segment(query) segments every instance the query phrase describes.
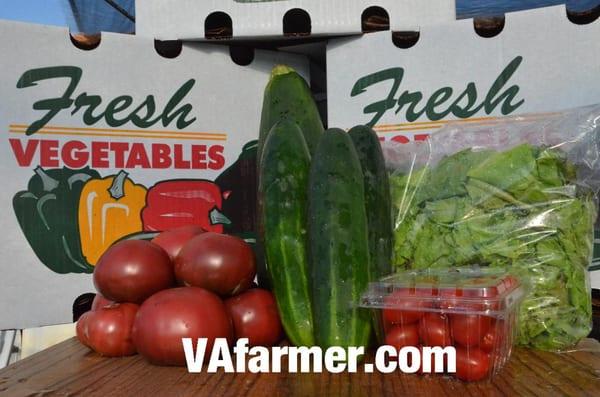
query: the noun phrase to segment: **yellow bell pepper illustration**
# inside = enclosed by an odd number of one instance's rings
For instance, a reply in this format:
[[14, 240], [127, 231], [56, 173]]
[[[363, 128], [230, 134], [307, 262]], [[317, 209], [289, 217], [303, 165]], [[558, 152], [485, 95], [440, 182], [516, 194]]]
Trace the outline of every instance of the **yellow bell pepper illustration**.
[[91, 265], [95, 265], [100, 257], [111, 244], [124, 236], [141, 231], [143, 227], [140, 213], [145, 205], [145, 201], [147, 189], [143, 185], [134, 184], [128, 177], [128, 173], [120, 170], [119, 174], [100, 179], [92, 179], [85, 184], [80, 196], [78, 213], [80, 238], [83, 255]]

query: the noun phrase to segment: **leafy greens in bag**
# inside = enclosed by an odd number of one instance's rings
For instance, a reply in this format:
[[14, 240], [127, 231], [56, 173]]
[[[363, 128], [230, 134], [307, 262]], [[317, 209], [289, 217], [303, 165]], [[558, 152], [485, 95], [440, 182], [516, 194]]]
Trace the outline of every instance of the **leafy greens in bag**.
[[[600, 108], [573, 111], [543, 119], [518, 118], [505, 120], [495, 126], [449, 127], [431, 136], [428, 145], [417, 147], [410, 163], [398, 167], [390, 179], [396, 220], [394, 254], [394, 265], [400, 269], [436, 268], [474, 264], [495, 267], [508, 267], [529, 286], [529, 291], [520, 309], [518, 343], [546, 350], [562, 350], [574, 345], [591, 331], [591, 299], [587, 270], [593, 250], [593, 227], [597, 213], [596, 195], [599, 160], [596, 119], [592, 114], [600, 115]], [[571, 126], [572, 133], [564, 133], [565, 124]]]

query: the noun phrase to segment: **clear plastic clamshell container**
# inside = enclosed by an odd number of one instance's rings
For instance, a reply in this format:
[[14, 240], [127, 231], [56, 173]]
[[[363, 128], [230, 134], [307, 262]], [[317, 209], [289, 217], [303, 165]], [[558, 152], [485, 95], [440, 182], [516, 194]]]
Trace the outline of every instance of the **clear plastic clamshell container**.
[[465, 268], [435, 269], [402, 272], [371, 283], [361, 298], [360, 306], [372, 309], [376, 317], [378, 342], [399, 349], [406, 346], [414, 346], [420, 349], [424, 346], [454, 346], [456, 350], [456, 377], [465, 381], [475, 381], [489, 378], [500, 370], [509, 358], [515, 337], [518, 306], [524, 294], [524, 289], [518, 279], [501, 269], [472, 267]]

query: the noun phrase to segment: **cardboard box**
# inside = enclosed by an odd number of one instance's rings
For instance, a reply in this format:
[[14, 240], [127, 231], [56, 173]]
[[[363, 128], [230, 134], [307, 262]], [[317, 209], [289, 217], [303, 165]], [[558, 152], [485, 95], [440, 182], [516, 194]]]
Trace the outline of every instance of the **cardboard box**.
[[363, 0], [166, 0], [136, 0], [136, 34], [164, 40], [204, 40], [213, 38], [255, 39], [284, 37], [284, 33], [302, 36], [325, 36], [363, 33], [362, 21], [370, 16], [376, 26], [380, 14], [370, 7], [376, 6], [386, 11], [389, 21], [389, 27], [393, 30], [412, 30], [424, 24], [431, 24], [455, 19], [455, 0], [380, 0], [375, 2]]
[[273, 66], [278, 63], [291, 64], [307, 78], [308, 63], [302, 56], [257, 50], [249, 66], [240, 66], [232, 61], [228, 47], [187, 43], [175, 60], [162, 57], [155, 51], [154, 41], [133, 36], [105, 33], [97, 49], [85, 51], [73, 46], [67, 29], [0, 21], [0, 71], [0, 91], [2, 98], [0, 117], [4, 138], [0, 144], [0, 173], [2, 180], [0, 231], [2, 287], [0, 291], [0, 329], [23, 328], [71, 322], [73, 301], [81, 294], [94, 291], [90, 273], [99, 255], [112, 241], [123, 236], [189, 223], [199, 224], [211, 230], [238, 233], [253, 230], [253, 205], [250, 199], [255, 191], [255, 168], [252, 164], [253, 140], [257, 139], [263, 91]]
[[[384, 141], [407, 142], [425, 140], [428, 135], [447, 123], [466, 123], [531, 112], [551, 112], [600, 102], [600, 19], [585, 25], [576, 25], [568, 19], [565, 5], [506, 14], [504, 27], [496, 37], [485, 38], [476, 33], [472, 18], [421, 28], [417, 42], [411, 48], [398, 48], [393, 42], [391, 32], [372, 33], [359, 38], [330, 39], [327, 50], [328, 121], [330, 127], [350, 128], [358, 124], [367, 124], [374, 127]], [[592, 286], [600, 289], [600, 271], [591, 272]]]

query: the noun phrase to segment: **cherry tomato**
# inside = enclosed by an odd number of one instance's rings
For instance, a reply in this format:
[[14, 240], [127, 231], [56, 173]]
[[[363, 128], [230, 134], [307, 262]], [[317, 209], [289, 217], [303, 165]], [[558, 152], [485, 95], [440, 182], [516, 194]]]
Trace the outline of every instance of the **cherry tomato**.
[[425, 346], [437, 346], [444, 347], [452, 345], [451, 333], [447, 317], [436, 313], [426, 313], [419, 323], [419, 334], [421, 342]]
[[429, 303], [419, 298], [430, 296], [418, 290], [405, 288], [403, 289], [398, 289], [384, 299], [384, 305], [394, 307], [394, 309], [383, 309], [383, 316], [384, 322], [391, 324], [408, 324], [418, 322], [423, 316], [425, 312], [419, 311], [424, 308], [431, 307]]
[[276, 344], [282, 339], [283, 331], [275, 299], [271, 292], [261, 289], [255, 288], [225, 300], [225, 304], [232, 319], [236, 338], [249, 338], [249, 346], [272, 346]]
[[456, 377], [464, 381], [475, 381], [483, 379], [488, 375], [490, 367], [490, 361], [488, 355], [479, 348], [470, 348], [456, 347]]
[[497, 326], [493, 323], [483, 336], [479, 345], [480, 349], [487, 353], [491, 353], [495, 347], [500, 345], [499, 336], [497, 332]]
[[79, 317], [79, 318], [76, 324], [76, 335], [78, 339], [84, 346], [89, 347], [89, 341], [87, 333], [87, 322], [88, 316], [90, 312], [89, 311], [84, 313]]
[[96, 310], [103, 307], [108, 306], [116, 302], [107, 299], [103, 296], [101, 294], [97, 293], [94, 298], [92, 302], [91, 311]]
[[87, 345], [93, 350], [101, 355], [111, 357], [118, 357], [132, 355], [136, 353], [131, 337], [133, 323], [139, 306], [131, 303], [116, 303], [84, 314], [83, 331], [84, 335], [82, 343], [87, 341]]
[[199, 226], [193, 225], [188, 225], [164, 231], [150, 241], [158, 245], [165, 250], [171, 259], [172, 261], [175, 258], [187, 241], [196, 236], [205, 232], [205, 230]]
[[478, 345], [483, 337], [490, 327], [492, 322], [492, 318], [488, 316], [468, 314], [450, 314], [450, 322], [453, 338], [456, 343], [466, 347]]
[[171, 287], [174, 283], [173, 267], [167, 253], [157, 245], [143, 240], [126, 240], [118, 243], [108, 249], [100, 258], [95, 268], [93, 277], [96, 288], [105, 298], [118, 302], [124, 302], [141, 303], [148, 297], [158, 291]]
[[191, 338], [195, 347], [197, 338], [207, 338], [206, 357], [209, 357], [216, 338], [227, 338], [230, 343], [233, 339], [233, 327], [224, 304], [218, 296], [207, 290], [195, 287], [181, 287], [161, 291], [148, 298], [141, 306], [135, 320], [132, 333], [134, 343], [139, 353], [152, 363], [160, 365], [177, 365], [182, 366], [186, 364], [185, 356], [181, 338]]
[[249, 289], [256, 274], [256, 268], [253, 251], [245, 241], [237, 237], [209, 232], [205, 232], [193, 238], [186, 243], [175, 259], [175, 272], [177, 279], [187, 285], [204, 288], [223, 296], [229, 296], [237, 294]]
[[388, 331], [385, 338], [385, 345], [389, 345], [393, 347], [398, 350], [403, 347], [408, 346], [418, 346], [419, 342], [418, 329], [416, 324], [405, 324], [395, 326]]

